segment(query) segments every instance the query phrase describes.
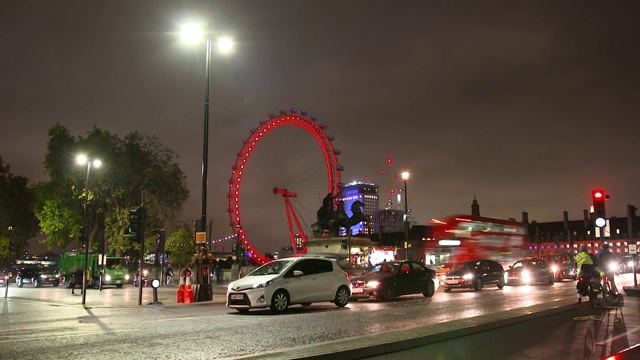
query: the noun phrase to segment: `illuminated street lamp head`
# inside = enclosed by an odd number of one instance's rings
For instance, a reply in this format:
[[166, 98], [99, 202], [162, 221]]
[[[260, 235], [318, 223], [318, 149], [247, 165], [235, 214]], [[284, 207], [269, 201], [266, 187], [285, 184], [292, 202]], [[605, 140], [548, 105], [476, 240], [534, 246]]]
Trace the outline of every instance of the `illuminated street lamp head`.
[[77, 164], [85, 165], [86, 164], [91, 163], [91, 166], [94, 167], [100, 167], [101, 165], [101, 161], [98, 159], [93, 160], [93, 161], [88, 159], [86, 156], [81, 154], [76, 157], [76, 160]]
[[231, 51], [234, 45], [233, 41], [231, 39], [227, 38], [220, 38], [216, 44], [221, 51], [225, 53], [227, 53]]
[[195, 43], [200, 41], [204, 35], [204, 31], [198, 26], [194, 24], [190, 24], [182, 27], [180, 31], [180, 35], [183, 40], [190, 43]]
[[401, 173], [401, 177], [403, 181], [405, 181], [409, 180], [410, 176], [410, 173], [406, 171], [405, 171]]

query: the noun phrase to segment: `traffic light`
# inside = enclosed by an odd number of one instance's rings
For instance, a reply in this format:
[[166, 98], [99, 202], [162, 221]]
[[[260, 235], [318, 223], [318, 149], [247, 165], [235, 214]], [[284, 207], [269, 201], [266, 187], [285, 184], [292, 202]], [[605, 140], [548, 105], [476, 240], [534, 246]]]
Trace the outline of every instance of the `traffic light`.
[[130, 210], [129, 215], [129, 238], [134, 242], [140, 243], [143, 238], [142, 234], [143, 230], [143, 208], [136, 208]]
[[596, 189], [592, 191], [592, 196], [594, 211], [594, 215], [595, 225], [601, 228], [605, 226], [606, 224], [605, 200], [606, 196], [604, 190], [600, 189]]

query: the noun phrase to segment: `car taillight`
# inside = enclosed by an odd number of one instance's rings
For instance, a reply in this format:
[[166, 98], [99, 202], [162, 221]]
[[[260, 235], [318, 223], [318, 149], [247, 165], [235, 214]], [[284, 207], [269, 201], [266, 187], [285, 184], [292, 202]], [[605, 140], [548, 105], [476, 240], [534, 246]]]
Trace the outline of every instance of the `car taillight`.
[[345, 270], [344, 274], [347, 280], [349, 280], [349, 275]]

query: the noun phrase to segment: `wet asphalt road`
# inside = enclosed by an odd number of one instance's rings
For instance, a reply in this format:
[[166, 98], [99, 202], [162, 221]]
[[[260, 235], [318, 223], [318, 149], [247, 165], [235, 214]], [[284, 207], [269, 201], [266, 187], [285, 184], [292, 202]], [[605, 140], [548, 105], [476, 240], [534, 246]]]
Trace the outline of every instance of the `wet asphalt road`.
[[[10, 297], [2, 302], [0, 321], [0, 351], [3, 359], [45, 359], [58, 358], [91, 359], [109, 357], [125, 359], [216, 359], [229, 358], [391, 331], [475, 316], [575, 296], [575, 282], [567, 280], [553, 285], [506, 287], [502, 291], [492, 286], [478, 292], [471, 290], [455, 290], [449, 293], [438, 290], [433, 298], [429, 299], [420, 295], [404, 297], [391, 302], [361, 301], [350, 303], [346, 308], [339, 308], [330, 303], [318, 303], [306, 308], [294, 306], [285, 314], [274, 316], [267, 310], [252, 311], [247, 314], [241, 314], [224, 306], [223, 295], [214, 294], [214, 302], [190, 304], [174, 304], [175, 289], [160, 289], [160, 300], [165, 300], [162, 305], [146, 305], [152, 300], [150, 290], [145, 289], [144, 305], [137, 306], [137, 287], [87, 292], [87, 308], [82, 308], [80, 295], [71, 296], [68, 290], [60, 288], [10, 288]], [[222, 293], [225, 289], [220, 286], [215, 293]]]

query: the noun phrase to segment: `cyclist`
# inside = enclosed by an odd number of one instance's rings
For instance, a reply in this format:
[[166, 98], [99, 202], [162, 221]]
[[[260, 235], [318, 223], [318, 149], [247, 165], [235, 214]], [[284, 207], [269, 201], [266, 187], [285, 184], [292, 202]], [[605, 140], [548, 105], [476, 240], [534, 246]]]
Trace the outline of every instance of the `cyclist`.
[[609, 249], [609, 244], [604, 243], [602, 249], [598, 255], [598, 263], [600, 268], [608, 277], [610, 281], [611, 285], [611, 290], [617, 297], [619, 294], [617, 287], [614, 280], [615, 271], [618, 267], [618, 263], [615, 256]]
[[584, 278], [589, 279], [593, 277], [597, 277], [595, 269], [594, 258], [589, 252], [586, 244], [581, 244], [580, 251], [575, 257], [576, 264], [579, 271], [579, 276]]
[[166, 286], [167, 285], [173, 285], [173, 279], [174, 273], [170, 263], [165, 271]]

